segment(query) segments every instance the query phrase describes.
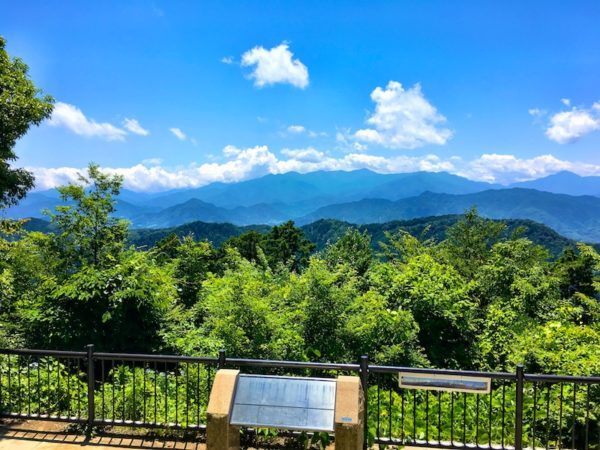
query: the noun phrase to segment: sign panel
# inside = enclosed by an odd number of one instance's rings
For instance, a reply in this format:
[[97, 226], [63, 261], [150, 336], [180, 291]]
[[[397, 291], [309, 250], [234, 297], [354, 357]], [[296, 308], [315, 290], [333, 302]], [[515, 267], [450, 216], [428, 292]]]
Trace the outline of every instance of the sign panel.
[[324, 431], [331, 432], [334, 428], [334, 418], [336, 381], [332, 379], [247, 375], [241, 374], [238, 379], [233, 405], [230, 424], [238, 426], [263, 427], [307, 431]]
[[457, 376], [433, 374], [407, 373], [399, 372], [399, 384], [400, 388], [459, 392], [485, 394], [489, 393], [491, 388], [491, 378], [463, 376]]

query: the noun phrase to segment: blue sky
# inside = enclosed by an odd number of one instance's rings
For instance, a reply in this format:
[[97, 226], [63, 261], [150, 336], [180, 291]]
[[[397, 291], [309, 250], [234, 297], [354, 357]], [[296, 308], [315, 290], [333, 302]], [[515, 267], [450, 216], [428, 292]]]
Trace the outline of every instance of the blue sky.
[[72, 179], [91, 160], [125, 175], [127, 187], [143, 191], [202, 185], [214, 181], [236, 181], [274, 172], [367, 168], [382, 172], [425, 170], [444, 170], [476, 179], [503, 182], [540, 177], [564, 169], [587, 175], [600, 173], [600, 1], [540, 1], [298, 2], [64, 1], [1, 1], [0, 28], [10, 54], [24, 58], [37, 85], [55, 97], [57, 105], [53, 119], [30, 131], [17, 145], [20, 165], [34, 169], [41, 189]]

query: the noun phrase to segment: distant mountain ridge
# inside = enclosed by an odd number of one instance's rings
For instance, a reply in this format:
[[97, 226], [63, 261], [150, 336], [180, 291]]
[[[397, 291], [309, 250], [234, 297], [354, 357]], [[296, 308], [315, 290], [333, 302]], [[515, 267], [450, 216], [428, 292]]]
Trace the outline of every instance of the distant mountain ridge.
[[[367, 170], [351, 171], [321, 171], [303, 174], [293, 172], [267, 176], [237, 183], [214, 183], [195, 189], [176, 190], [160, 193], [139, 193], [124, 189], [117, 201], [117, 215], [129, 220], [134, 228], [168, 228], [195, 221], [218, 223], [225, 222], [240, 226], [259, 224], [273, 225], [289, 219], [305, 224], [316, 220], [331, 218], [362, 224], [437, 215], [458, 214], [473, 206], [477, 206], [482, 214], [491, 218], [511, 218], [530, 219], [546, 224], [568, 237], [600, 243], [600, 210], [597, 204], [600, 194], [600, 177], [583, 177], [567, 172], [561, 172], [541, 179], [519, 183], [509, 187], [474, 181], [444, 172], [422, 172], [391, 174], [380, 174]], [[42, 217], [42, 209], [54, 209], [61, 201], [56, 190], [31, 193], [17, 206], [3, 212], [10, 218]]]
[[585, 195], [600, 196], [600, 176], [593, 176], [583, 177], [567, 171], [562, 171], [549, 176], [534, 180], [516, 183], [512, 184], [511, 187], [519, 187], [539, 190], [548, 192], [573, 195]]
[[471, 194], [458, 195], [448, 194], [424, 193], [419, 196], [395, 201], [379, 199], [366, 199], [356, 202], [332, 205], [318, 209], [313, 213], [298, 219], [298, 223], [305, 224], [321, 219], [335, 219], [359, 224], [387, 222], [393, 220], [403, 220], [421, 217], [462, 213], [474, 205], [483, 216], [494, 219], [529, 219], [546, 225], [569, 238], [592, 242], [600, 242], [600, 198], [591, 196], [573, 196], [544, 192], [531, 189], [513, 188], [511, 189], [489, 190]]

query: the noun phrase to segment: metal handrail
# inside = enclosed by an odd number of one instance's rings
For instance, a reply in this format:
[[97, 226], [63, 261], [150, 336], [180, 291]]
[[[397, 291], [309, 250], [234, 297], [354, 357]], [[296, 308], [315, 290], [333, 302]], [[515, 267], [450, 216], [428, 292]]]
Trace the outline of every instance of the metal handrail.
[[[521, 450], [528, 445], [545, 442], [546, 448], [552, 439], [571, 448], [589, 450], [592, 435], [600, 434], [600, 425], [592, 422], [599, 413], [597, 404], [600, 393], [600, 376], [581, 376], [546, 374], [527, 374], [520, 364], [514, 372], [502, 372], [372, 365], [365, 354], [358, 363], [343, 363], [237, 358], [228, 358], [223, 350], [217, 357], [151, 354], [96, 352], [91, 344], [85, 352], [35, 349], [0, 349], [4, 364], [0, 373], [0, 417], [80, 423], [87, 423], [88, 430], [97, 425], [124, 425], [133, 427], [160, 428], [205, 431], [204, 414], [215, 371], [225, 367], [265, 369], [263, 373], [289, 373], [293, 370], [321, 371], [354, 373], [361, 378], [365, 400], [365, 436], [372, 443], [459, 449], [482, 448], [480, 433], [488, 427], [486, 438], [492, 448]], [[461, 376], [492, 379], [496, 383], [484, 397], [474, 394], [437, 393], [408, 391], [399, 385], [397, 376], [401, 373], [454, 377]], [[491, 442], [492, 409], [500, 407], [501, 422], [500, 443]], [[556, 435], [551, 435], [548, 421], [552, 391], [559, 409]], [[439, 426], [442, 422], [451, 424], [450, 441], [442, 440]], [[471, 395], [471, 407], [475, 408], [475, 416], [466, 419], [467, 395]], [[467, 426], [477, 428], [471, 443], [465, 436]], [[424, 436], [417, 434], [417, 420], [424, 420]], [[69, 402], [73, 397], [79, 402], [75, 410]], [[402, 420], [402, 426], [391, 427], [393, 420]], [[412, 430], [405, 428], [404, 418], [411, 421]], [[437, 436], [430, 434], [430, 428], [437, 425]], [[392, 401], [401, 403], [392, 411]], [[447, 417], [442, 421], [442, 406]]]

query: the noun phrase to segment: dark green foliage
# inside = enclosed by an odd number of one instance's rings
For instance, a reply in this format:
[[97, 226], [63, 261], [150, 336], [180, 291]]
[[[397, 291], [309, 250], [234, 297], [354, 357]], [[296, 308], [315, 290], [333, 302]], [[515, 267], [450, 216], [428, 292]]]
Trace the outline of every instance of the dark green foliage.
[[449, 260], [452, 261], [460, 273], [468, 279], [472, 278], [482, 264], [486, 261], [491, 247], [499, 238], [505, 227], [503, 223], [486, 220], [478, 216], [476, 209], [472, 209], [465, 213], [464, 218], [459, 221], [448, 231], [445, 243], [445, 247]]
[[223, 265], [221, 253], [217, 250], [208, 242], [196, 242], [189, 238], [185, 238], [177, 250], [174, 268], [174, 274], [177, 281], [177, 285], [181, 302], [188, 307], [193, 305], [196, 301], [198, 292], [203, 282], [209, 274], [221, 274]]
[[14, 168], [10, 165], [18, 159], [13, 150], [17, 140], [25, 134], [32, 125], [38, 125], [51, 114], [53, 106], [53, 99], [48, 96], [42, 96], [40, 90], [36, 88], [28, 75], [28, 66], [18, 58], [11, 58], [5, 50], [6, 41], [0, 36], [0, 208], [16, 204], [18, 200], [24, 197], [29, 189], [33, 188], [34, 182], [33, 174], [23, 169]]
[[129, 236], [129, 242], [142, 249], [146, 249], [154, 246], [159, 241], [172, 234], [180, 238], [191, 236], [196, 240], [200, 241], [205, 240], [209, 241], [216, 246], [221, 246], [224, 242], [233, 237], [238, 236], [248, 231], [255, 231], [263, 233], [268, 231], [271, 227], [262, 225], [243, 227], [239, 227], [229, 223], [208, 223], [197, 221], [173, 228], [155, 229], [131, 229]]
[[243, 257], [250, 261], [258, 262], [261, 254], [261, 244], [263, 243], [264, 235], [256, 231], [252, 230], [244, 233], [236, 237], [233, 237], [226, 241], [226, 246], [236, 248], [242, 257]]
[[560, 286], [561, 294], [564, 298], [568, 298], [576, 293], [580, 293], [590, 297], [594, 296], [596, 291], [594, 284], [595, 276], [595, 268], [597, 264], [597, 254], [587, 251], [584, 246], [579, 248], [573, 247], [567, 247], [563, 253], [557, 261], [555, 265], [557, 274], [560, 279]]
[[293, 271], [298, 271], [306, 266], [309, 256], [316, 246], [306, 238], [302, 230], [294, 226], [293, 221], [289, 221], [283, 224], [273, 227], [265, 236], [263, 243], [263, 250], [271, 268], [276, 268], [281, 265]]
[[[371, 237], [371, 245], [374, 250], [378, 250], [380, 242], [385, 241], [387, 232], [394, 233], [401, 229], [407, 231], [414, 236], [432, 239], [437, 242], [443, 241], [446, 237], [447, 230], [463, 217], [461, 214], [444, 216], [426, 217], [402, 221], [396, 221], [363, 225], [357, 225], [331, 219], [323, 219], [300, 227], [308, 239], [315, 244], [317, 250], [322, 250], [327, 246], [336, 242], [348, 229], [355, 228], [362, 233], [367, 232]], [[219, 224], [199, 222], [194, 222], [178, 227], [154, 230], [148, 229], [135, 229], [131, 230], [129, 239], [132, 244], [143, 249], [152, 247], [160, 240], [173, 233], [179, 237], [192, 236], [197, 240], [208, 240], [216, 246], [220, 246], [227, 240], [253, 230], [263, 234], [270, 230], [269, 226], [256, 226], [240, 227], [230, 224]], [[554, 257], [559, 256], [566, 247], [575, 245], [575, 241], [565, 238], [546, 226], [529, 220], [515, 219], [501, 220], [506, 226], [500, 238], [508, 238], [520, 229], [522, 236], [537, 244], [542, 245], [548, 249]]]

